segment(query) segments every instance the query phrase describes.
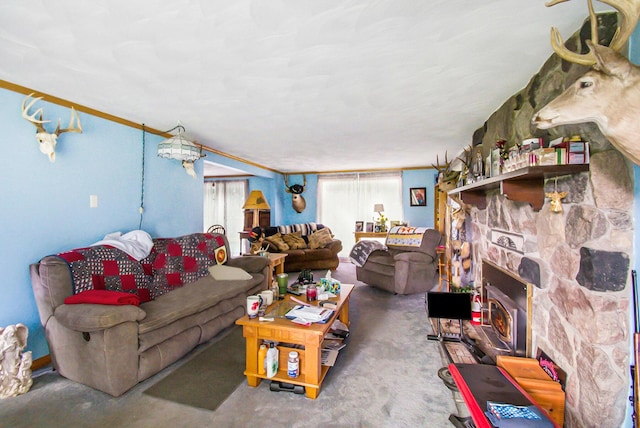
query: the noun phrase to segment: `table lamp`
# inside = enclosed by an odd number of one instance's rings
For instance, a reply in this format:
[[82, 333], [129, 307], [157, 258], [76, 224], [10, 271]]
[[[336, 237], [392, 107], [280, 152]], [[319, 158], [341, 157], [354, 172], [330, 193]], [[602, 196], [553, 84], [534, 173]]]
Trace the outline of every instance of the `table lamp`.
[[379, 215], [378, 223], [380, 224], [380, 232], [386, 232], [386, 217], [382, 213], [384, 210], [384, 205], [382, 204], [374, 204], [374, 212], [377, 212]]
[[270, 207], [265, 198], [261, 190], [252, 190], [243, 206], [243, 210], [253, 210], [253, 217], [252, 228], [259, 226], [259, 210], [269, 210]]

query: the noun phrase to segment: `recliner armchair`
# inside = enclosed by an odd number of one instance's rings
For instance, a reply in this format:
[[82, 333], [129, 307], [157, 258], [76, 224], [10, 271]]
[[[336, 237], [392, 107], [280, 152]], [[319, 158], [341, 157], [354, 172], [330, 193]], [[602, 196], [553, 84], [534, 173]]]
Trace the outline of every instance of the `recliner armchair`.
[[441, 243], [442, 237], [436, 229], [427, 229], [423, 234], [420, 246], [394, 245], [388, 241], [393, 231], [388, 234], [385, 243], [387, 250], [376, 250], [371, 253], [362, 267], [356, 267], [356, 275], [358, 280], [365, 283], [396, 294], [412, 294], [431, 290], [438, 281], [438, 258], [436, 250]]

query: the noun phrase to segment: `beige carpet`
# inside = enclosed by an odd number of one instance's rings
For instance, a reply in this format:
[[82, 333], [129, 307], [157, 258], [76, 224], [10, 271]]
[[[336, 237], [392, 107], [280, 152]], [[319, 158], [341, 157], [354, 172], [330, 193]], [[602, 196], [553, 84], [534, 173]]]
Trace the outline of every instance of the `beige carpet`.
[[243, 374], [245, 367], [245, 345], [241, 327], [234, 326], [219, 340], [204, 346], [184, 364], [149, 388], [144, 393], [158, 398], [208, 410], [215, 410], [245, 379]]

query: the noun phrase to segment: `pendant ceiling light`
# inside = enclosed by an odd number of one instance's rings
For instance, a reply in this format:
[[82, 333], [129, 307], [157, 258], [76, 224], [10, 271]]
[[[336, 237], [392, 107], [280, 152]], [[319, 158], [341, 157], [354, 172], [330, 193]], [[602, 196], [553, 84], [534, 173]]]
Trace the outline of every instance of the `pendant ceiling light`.
[[161, 142], [158, 146], [158, 156], [169, 159], [173, 159], [181, 161], [183, 166], [188, 174], [195, 178], [196, 176], [193, 163], [197, 160], [207, 155], [202, 154], [202, 148], [197, 146], [183, 136], [183, 132], [185, 132], [185, 128], [179, 123], [177, 126], [165, 132], [169, 132], [176, 130], [178, 130], [176, 135]]

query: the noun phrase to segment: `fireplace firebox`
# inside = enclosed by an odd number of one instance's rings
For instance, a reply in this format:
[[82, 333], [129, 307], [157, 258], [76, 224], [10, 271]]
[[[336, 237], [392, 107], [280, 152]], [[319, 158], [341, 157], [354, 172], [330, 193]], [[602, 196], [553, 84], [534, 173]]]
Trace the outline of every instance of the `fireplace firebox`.
[[[482, 329], [495, 348], [497, 354], [508, 354], [518, 356], [530, 356], [531, 338], [530, 322], [531, 310], [531, 292], [529, 284], [516, 276], [487, 260], [483, 260], [482, 267], [482, 283], [487, 309], [484, 313]], [[498, 339], [500, 343], [495, 343], [494, 337]]]

